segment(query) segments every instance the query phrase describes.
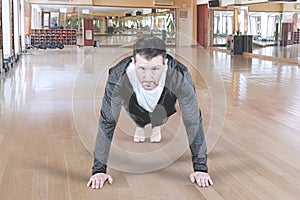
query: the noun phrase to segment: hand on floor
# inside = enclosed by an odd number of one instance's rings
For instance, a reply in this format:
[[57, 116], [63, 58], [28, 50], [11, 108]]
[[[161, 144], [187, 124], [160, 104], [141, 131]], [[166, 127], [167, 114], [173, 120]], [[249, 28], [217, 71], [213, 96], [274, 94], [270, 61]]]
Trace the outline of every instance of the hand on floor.
[[103, 188], [105, 182], [108, 181], [109, 184], [112, 184], [113, 180], [111, 176], [107, 174], [103, 173], [97, 173], [92, 176], [91, 177], [88, 183], [87, 182], [87, 187], [92, 187], [94, 189], [99, 189]]
[[191, 182], [195, 183], [196, 180], [197, 185], [201, 187], [209, 187], [207, 186], [213, 185], [212, 179], [210, 177], [208, 173], [202, 172], [194, 172], [190, 174], [190, 178]]

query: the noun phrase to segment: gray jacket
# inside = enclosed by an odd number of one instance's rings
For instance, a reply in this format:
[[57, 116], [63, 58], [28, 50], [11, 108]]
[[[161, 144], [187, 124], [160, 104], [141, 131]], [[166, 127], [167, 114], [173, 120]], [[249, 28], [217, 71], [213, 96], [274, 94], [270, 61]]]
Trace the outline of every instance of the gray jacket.
[[138, 105], [135, 94], [126, 73], [126, 69], [131, 61], [131, 57], [127, 57], [109, 70], [109, 77], [105, 89], [105, 93], [102, 102], [98, 133], [96, 140], [94, 154], [94, 165], [92, 170], [92, 174], [101, 173], [99, 172], [106, 173], [107, 165], [106, 165], [114, 132], [120, 113], [122, 104], [136, 124], [139, 126], [144, 126], [152, 122], [152, 126], [158, 126], [165, 123], [170, 115], [176, 113], [175, 104], [178, 99], [181, 112], [182, 112], [182, 118], [187, 134], [190, 148], [192, 155], [192, 159], [194, 171], [198, 171], [207, 172], [207, 151], [204, 133], [203, 130], [201, 112], [198, 105], [198, 102], [191, 76], [185, 66], [169, 55], [168, 56], [168, 67], [165, 86], [157, 106], [152, 113], [150, 113]]

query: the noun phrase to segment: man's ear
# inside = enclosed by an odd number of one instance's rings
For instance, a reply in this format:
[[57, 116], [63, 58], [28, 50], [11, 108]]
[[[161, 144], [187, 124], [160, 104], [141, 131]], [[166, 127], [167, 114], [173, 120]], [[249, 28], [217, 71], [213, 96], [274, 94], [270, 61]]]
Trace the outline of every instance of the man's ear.
[[131, 59], [133, 64], [135, 64], [135, 60], [133, 56]]
[[168, 65], [168, 59], [167, 57], [164, 61], [164, 65]]

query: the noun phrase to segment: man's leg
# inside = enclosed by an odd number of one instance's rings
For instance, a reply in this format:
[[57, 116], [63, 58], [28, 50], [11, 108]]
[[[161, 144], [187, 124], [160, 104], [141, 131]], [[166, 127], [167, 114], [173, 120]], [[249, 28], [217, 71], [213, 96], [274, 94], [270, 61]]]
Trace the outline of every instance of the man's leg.
[[137, 126], [135, 131], [134, 138], [134, 142], [144, 142], [145, 140], [145, 131], [144, 127], [141, 127]]

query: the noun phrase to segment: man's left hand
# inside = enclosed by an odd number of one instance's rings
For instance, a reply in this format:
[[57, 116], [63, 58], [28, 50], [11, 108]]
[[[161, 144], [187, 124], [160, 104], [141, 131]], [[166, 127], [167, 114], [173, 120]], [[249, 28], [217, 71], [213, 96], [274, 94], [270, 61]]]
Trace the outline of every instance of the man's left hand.
[[194, 172], [190, 174], [190, 178], [191, 182], [195, 183], [196, 180], [197, 185], [201, 187], [209, 187], [207, 186], [213, 185], [212, 179], [210, 177], [208, 173], [202, 172]]

